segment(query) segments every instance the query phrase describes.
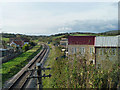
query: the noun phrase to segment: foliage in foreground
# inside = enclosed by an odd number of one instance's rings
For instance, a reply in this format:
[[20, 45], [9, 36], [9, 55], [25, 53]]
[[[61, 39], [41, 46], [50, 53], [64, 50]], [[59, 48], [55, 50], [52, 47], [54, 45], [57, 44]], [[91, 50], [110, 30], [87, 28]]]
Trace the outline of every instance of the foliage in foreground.
[[39, 45], [36, 46], [30, 50], [28, 50], [28, 51], [21, 54], [17, 57], [7, 62], [2, 64], [2, 70], [1, 69], [0, 71], [2, 71], [2, 84], [3, 83], [14, 75], [20, 70], [21, 70], [21, 68], [25, 66], [28, 62], [30, 60], [40, 51], [42, 47]]
[[[104, 70], [99, 68], [96, 68], [95, 65], [92, 64], [88, 65], [86, 64], [86, 60], [84, 57], [81, 61], [79, 58], [70, 59], [61, 57], [63, 55], [61, 54], [61, 56], [58, 53], [60, 53], [60, 49], [59, 51], [57, 47], [56, 46], [57, 54], [58, 55], [53, 55], [55, 56], [59, 56], [59, 58], [54, 58], [54, 62], [51, 66], [52, 69], [51, 70], [49, 73], [53, 75], [52, 76], [50, 79], [46, 78], [48, 79], [43, 79], [43, 83], [45, 81], [44, 89], [45, 88], [117, 88], [119, 87], [120, 89], [120, 67], [116, 64], [113, 65], [112, 69], [108, 70]], [[47, 73], [48, 75], [48, 72]]]

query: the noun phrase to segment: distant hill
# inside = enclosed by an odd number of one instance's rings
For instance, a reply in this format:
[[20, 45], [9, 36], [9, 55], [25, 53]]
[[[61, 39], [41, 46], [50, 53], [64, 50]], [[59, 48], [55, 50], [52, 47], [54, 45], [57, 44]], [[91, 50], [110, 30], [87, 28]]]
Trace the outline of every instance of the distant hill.
[[[2, 34], [2, 38], [17, 38], [15, 37], [28, 38], [37, 39], [39, 37], [34, 35], [30, 35], [18, 34], [6, 33], [1, 33], [0, 32], [0, 36]], [[42, 36], [41, 35], [41, 37], [42, 37]]]
[[75, 36], [88, 36], [86, 35], [91, 36], [111, 36], [120, 35], [120, 30], [111, 30], [113, 31], [108, 31], [100, 33], [94, 33], [86, 32], [82, 33], [84, 32], [80, 32], [66, 33], [61, 33], [53, 35], [50, 36], [55, 37], [57, 38], [58, 36], [58, 38], [61, 37], [66, 37], [70, 35]]
[[71, 33], [61, 33], [53, 35], [50, 36], [53, 37], [66, 37], [71, 35], [76, 36], [83, 36], [92, 35], [96, 36], [97, 34], [96, 33], [92, 33], [86, 32], [87, 33], [79, 32], [73, 32]]
[[120, 35], [120, 30], [111, 30], [113, 31], [102, 32], [104, 33], [100, 33], [98, 34], [105, 35], [114, 35], [112, 36], [116, 35]]
[[[74, 36], [109, 36], [120, 35], [120, 30], [111, 30], [113, 31], [109, 31], [100, 33], [96, 33], [84, 32], [85, 33], [81, 32], [77, 32], [67, 33], [61, 33], [48, 36], [44, 36], [40, 35], [41, 36], [29, 35], [17, 34], [3, 33], [2, 32], [2, 37], [5, 38], [11, 38], [20, 37], [24, 37], [31, 38], [33, 40], [41, 38], [43, 39], [44, 38], [49, 38], [47, 37], [53, 38], [57, 38], [66, 37], [66, 38], [71, 35]], [[1, 33], [0, 32], [0, 34], [1, 34]]]

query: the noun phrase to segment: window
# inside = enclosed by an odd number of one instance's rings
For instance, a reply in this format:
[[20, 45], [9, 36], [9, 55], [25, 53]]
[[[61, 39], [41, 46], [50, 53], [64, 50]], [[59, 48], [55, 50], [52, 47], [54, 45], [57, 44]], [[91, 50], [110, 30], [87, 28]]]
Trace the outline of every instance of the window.
[[94, 48], [90, 48], [90, 54], [93, 54], [94, 52]]
[[82, 53], [85, 53], [85, 48], [83, 46], [82, 51]]
[[99, 54], [102, 55], [103, 53], [103, 49], [101, 47], [99, 50]]
[[108, 52], [107, 48], [104, 48], [104, 54], [107, 54], [107, 50]]
[[71, 48], [71, 51], [73, 55], [74, 53], [74, 48]]
[[108, 50], [109, 56], [111, 56], [112, 55], [111, 48]]
[[80, 47], [79, 50], [79, 51], [81, 55], [81, 51], [82, 51]]
[[116, 49], [114, 48], [112, 48], [112, 55], [116, 55]]
[[74, 48], [75, 54], [76, 52], [76, 48]]
[[85, 53], [85, 48], [83, 47], [80, 48], [80, 52], [81, 54]]
[[72, 54], [75, 54], [77, 52], [77, 48], [74, 47], [72, 48], [71, 49]]

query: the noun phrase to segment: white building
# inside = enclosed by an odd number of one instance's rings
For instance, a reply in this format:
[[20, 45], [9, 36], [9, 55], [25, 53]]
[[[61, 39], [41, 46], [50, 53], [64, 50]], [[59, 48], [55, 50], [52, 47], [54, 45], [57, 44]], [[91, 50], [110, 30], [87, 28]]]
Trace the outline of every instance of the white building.
[[103, 68], [107, 68], [111, 67], [114, 63], [119, 63], [120, 61], [120, 36], [97, 36], [95, 40], [95, 50], [96, 56], [95, 61], [96, 59], [96, 65], [98, 66], [102, 66]]

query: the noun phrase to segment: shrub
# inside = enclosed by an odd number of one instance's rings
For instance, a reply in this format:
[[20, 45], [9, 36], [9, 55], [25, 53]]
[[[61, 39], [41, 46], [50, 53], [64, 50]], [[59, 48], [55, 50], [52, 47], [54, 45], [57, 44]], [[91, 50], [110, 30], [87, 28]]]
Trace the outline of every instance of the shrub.
[[29, 50], [30, 44], [25, 44], [22, 48], [23, 51], [25, 51]]

